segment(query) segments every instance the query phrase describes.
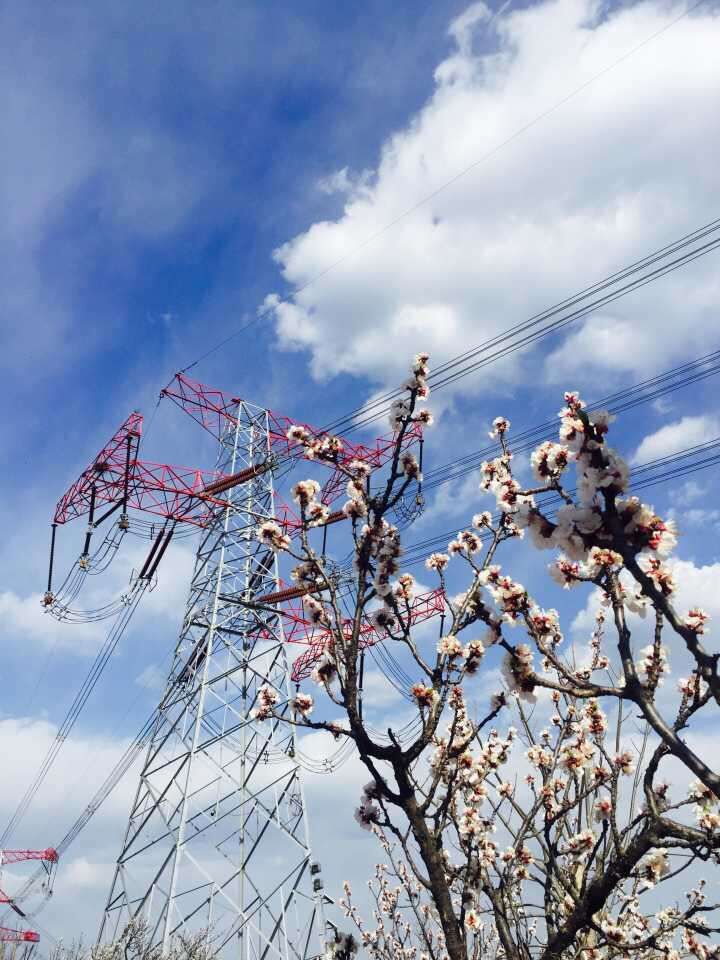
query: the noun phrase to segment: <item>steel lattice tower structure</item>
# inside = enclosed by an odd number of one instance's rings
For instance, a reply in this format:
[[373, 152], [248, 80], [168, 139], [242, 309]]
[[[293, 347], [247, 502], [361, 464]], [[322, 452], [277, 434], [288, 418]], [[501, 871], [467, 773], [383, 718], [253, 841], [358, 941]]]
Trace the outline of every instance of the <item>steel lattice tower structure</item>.
[[100, 940], [112, 940], [134, 917], [146, 920], [153, 943], [166, 950], [173, 936], [208, 929], [210, 942], [222, 955], [251, 960], [306, 960], [321, 952], [325, 935], [322, 883], [310, 850], [306, 809], [295, 751], [294, 726], [275, 719], [258, 723], [253, 716], [259, 687], [268, 682], [281, 694], [280, 711], [290, 711], [290, 681], [281, 618], [276, 608], [256, 601], [279, 590], [277, 558], [257, 541], [258, 524], [275, 515], [269, 411], [239, 400], [221, 432], [218, 471], [232, 477], [243, 471], [251, 479], [222, 492], [223, 502], [201, 534], [185, 615], [166, 687], [144, 763], [101, 926]]

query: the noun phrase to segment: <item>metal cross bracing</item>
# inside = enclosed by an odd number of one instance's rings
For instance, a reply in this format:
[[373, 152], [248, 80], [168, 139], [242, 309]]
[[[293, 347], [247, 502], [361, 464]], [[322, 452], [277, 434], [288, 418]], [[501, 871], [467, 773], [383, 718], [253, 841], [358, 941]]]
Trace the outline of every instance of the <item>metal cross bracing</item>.
[[[88, 536], [106, 519], [120, 509], [123, 518], [129, 508], [175, 521], [204, 527], [224, 502], [223, 494], [230, 488], [247, 483], [254, 475], [276, 468], [281, 463], [303, 458], [314, 459], [316, 455], [298, 446], [288, 436], [289, 428], [302, 426], [309, 436], [320, 443], [329, 437], [326, 433], [266, 409], [267, 427], [267, 447], [264, 460], [228, 472], [220, 463], [214, 472], [196, 468], [182, 467], [138, 459], [144, 417], [136, 412], [132, 413], [58, 502], [53, 519], [53, 528], [85, 515], [89, 518]], [[178, 374], [162, 394], [172, 400], [220, 441], [235, 424], [235, 411], [244, 401], [231, 398], [221, 392], [190, 380], [182, 374]], [[323, 486], [321, 497], [323, 503], [332, 504], [346, 484], [347, 477], [339, 468], [353, 460], [361, 460], [374, 470], [386, 463], [396, 449], [395, 437], [379, 437], [372, 446], [341, 440], [334, 463], [326, 457], [322, 465], [330, 468], [330, 476]], [[414, 422], [405, 430], [402, 448], [407, 448], [422, 438], [422, 426]], [[289, 529], [296, 529], [300, 522], [289, 507], [283, 507], [284, 522]], [[97, 511], [107, 508], [98, 518]]]
[[[170, 399], [215, 437], [220, 437], [228, 423], [232, 424], [237, 399], [192, 380], [182, 373], [178, 373], [168, 386], [162, 391], [162, 395]], [[275, 462], [298, 456], [298, 450], [289, 437], [289, 427], [303, 426], [309, 436], [319, 441], [329, 436], [326, 431], [319, 430], [272, 411], [268, 411], [269, 449]], [[342, 439], [337, 460], [339, 466], [360, 459], [373, 469], [377, 469], [387, 462], [396, 449], [396, 437], [392, 436], [378, 438], [372, 446]], [[347, 479], [342, 470], [334, 469], [323, 487], [320, 498], [324, 504], [330, 504], [345, 486]], [[415, 443], [423, 437], [421, 423], [412, 423], [407, 427], [403, 440], [403, 449]]]
[[186, 612], [166, 689], [144, 763], [101, 928], [101, 940], [116, 938], [130, 919], [142, 917], [148, 923], [152, 942], [166, 950], [174, 935], [205, 930], [215, 950], [246, 960], [305, 960], [322, 952], [324, 940], [323, 894], [318, 865], [312, 862], [304, 797], [295, 752], [294, 727], [279, 720], [260, 723], [253, 716], [260, 687], [269, 682], [281, 695], [280, 713], [290, 713], [290, 682], [280, 611], [248, 605], [254, 598], [278, 591], [277, 559], [256, 539], [259, 522], [274, 516], [273, 472], [252, 470], [269, 460], [272, 450], [269, 412], [239, 400], [220, 433], [219, 472], [228, 477], [247, 470], [252, 479], [224, 491], [224, 505], [205, 526], [197, 553]]
[[[298, 616], [293, 625], [306, 628], [294, 637], [293, 642], [306, 644], [307, 648], [292, 664], [291, 673], [292, 680], [298, 683], [308, 678], [323, 655], [332, 651], [336, 628], [312, 627], [307, 620]], [[441, 616], [445, 611], [445, 595], [443, 590], [439, 588], [418, 596], [408, 603], [403, 613], [407, 626], [418, 624], [436, 616]], [[359, 649], [364, 650], [387, 639], [387, 633], [369, 620], [364, 620], [359, 629]], [[340, 626], [348, 637], [354, 626], [354, 622], [349, 618]]]

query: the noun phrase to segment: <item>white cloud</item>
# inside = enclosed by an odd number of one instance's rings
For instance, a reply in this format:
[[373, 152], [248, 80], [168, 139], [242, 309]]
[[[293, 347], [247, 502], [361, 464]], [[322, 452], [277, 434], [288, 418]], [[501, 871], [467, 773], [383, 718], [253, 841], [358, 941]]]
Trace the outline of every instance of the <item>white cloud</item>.
[[702, 529], [707, 533], [713, 528], [720, 529], [720, 510], [714, 509], [710, 510], [706, 510], [699, 508], [692, 508], [683, 513], [681, 522], [691, 528]]
[[37, 593], [21, 596], [11, 591], [2, 591], [0, 595], [0, 617], [2, 617], [6, 634], [17, 637], [23, 644], [29, 640], [39, 643], [43, 648], [57, 645], [83, 653], [94, 652], [100, 639], [106, 632], [102, 623], [76, 624], [61, 623], [48, 614], [41, 605], [42, 594]]
[[[35, 592], [23, 596], [10, 590], [0, 591], [0, 616], [3, 620], [6, 634], [23, 642], [30, 640], [45, 648], [53, 646], [85, 655], [95, 652], [100, 642], [107, 634], [114, 620], [110, 619], [88, 623], [75, 623], [68, 621], [59, 621], [49, 614], [41, 604], [42, 594]], [[168, 629], [170, 636], [183, 611], [188, 588], [193, 557], [192, 551], [180, 545], [175, 545], [167, 551], [159, 568], [157, 585], [143, 597], [133, 622], [134, 628], [141, 627], [150, 616], [172, 618], [173, 627]], [[120, 553], [112, 568], [102, 576], [87, 579], [80, 594], [69, 604], [74, 610], [87, 611], [101, 607], [127, 590], [132, 573], [139, 570], [147, 554], [148, 546], [133, 546]]]
[[63, 864], [62, 884], [64, 888], [69, 887], [76, 889], [90, 888], [96, 889], [100, 884], [107, 883], [107, 879], [111, 872], [113, 865], [93, 862], [82, 856]]
[[[673, 573], [677, 589], [671, 600], [680, 616], [696, 605], [709, 612], [712, 621], [720, 621], [720, 595], [718, 591], [720, 580], [720, 561], [704, 565], [697, 565], [691, 560], [670, 559], [667, 564]], [[588, 597], [585, 607], [576, 616], [571, 625], [572, 633], [579, 638], [588, 638], [595, 625], [594, 617], [599, 605], [598, 591], [593, 591]], [[677, 654], [677, 662], [673, 663], [671, 654], [671, 665], [675, 676], [686, 675], [689, 669], [690, 659], [685, 655], [683, 642], [671, 634], [670, 629], [666, 627], [665, 640]], [[652, 617], [647, 617], [644, 621], [633, 615], [629, 619], [635, 637], [634, 644], [637, 649], [647, 643], [652, 631]], [[611, 617], [607, 619], [607, 636], [612, 637]], [[641, 635], [644, 639], [640, 640], [637, 635]]]
[[[591, 0], [557, 0], [512, 12], [488, 25], [485, 5], [475, 4], [450, 27], [457, 48], [435, 71], [435, 93], [408, 124], [385, 142], [376, 171], [354, 189], [346, 169], [328, 180], [347, 191], [343, 215], [336, 221], [317, 222], [275, 252], [286, 282], [296, 287], [348, 257], [289, 302], [274, 306], [280, 347], [310, 351], [311, 373], [319, 380], [343, 372], [385, 381], [400, 377], [410, 354], [421, 345], [438, 361], [505, 328], [702, 223], [717, 185], [715, 104], [720, 88], [715, 61], [720, 25], [708, 10], [682, 20], [475, 169], [404, 217], [411, 207], [677, 16], [680, 7], [646, 1], [608, 13]], [[712, 337], [710, 311], [720, 284], [711, 264], [702, 262], [614, 305], [612, 311], [585, 324], [555, 351], [546, 369], [549, 379], [565, 378], [580, 370], [640, 371], [697, 350]], [[483, 388], [493, 387], [501, 373], [497, 364], [482, 379]], [[490, 52], [484, 31], [496, 31]]]
[[167, 681], [167, 670], [156, 664], [150, 664], [136, 677], [135, 683], [144, 689], [155, 692], [163, 692]]
[[[42, 909], [41, 920], [29, 919], [26, 926], [40, 930], [44, 941], [57, 935], [71, 941], [83, 933], [94, 936], [111, 877], [113, 860], [119, 851], [123, 828], [137, 784], [138, 768], [132, 768], [97, 812], [57, 866], [53, 900], [43, 903], [39, 888], [22, 906], [33, 915], [38, 908]], [[87, 803], [126, 749], [129, 740], [104, 736], [90, 736], [75, 732], [65, 741], [48, 777], [11, 837], [11, 846], [39, 849], [58, 844], [67, 829], [83, 811]], [[0, 793], [0, 818], [4, 827], [55, 738], [58, 729], [54, 724], [34, 718], [7, 717], [0, 720], [0, 755], [3, 759], [2, 789]], [[12, 876], [3, 875], [3, 884], [11, 895], [34, 873], [33, 864], [16, 866]]]
[[328, 175], [319, 180], [317, 186], [319, 191], [328, 195], [339, 194], [350, 195], [359, 191], [368, 186], [370, 174], [370, 171], [364, 171], [358, 175], [354, 175], [347, 166]]
[[714, 416], [701, 415], [697, 416], [685, 416], [680, 420], [666, 425], [643, 439], [632, 458], [632, 462], [640, 464], [664, 457], [720, 436], [720, 420]]
[[363, 680], [363, 699], [366, 710], [376, 711], [380, 710], [384, 711], [388, 707], [397, 706], [399, 695], [386, 676], [378, 670], [366, 670]]
[[[36, 796], [31, 809], [32, 816], [56, 811], [74, 803], [78, 808], [89, 799], [89, 794], [113, 768], [128, 745], [128, 741], [100, 735], [92, 736], [73, 734], [64, 743], [53, 766], [51, 775]], [[30, 781], [39, 768], [54, 740], [58, 728], [53, 723], [35, 718], [8, 717], [0, 720], [0, 753], [3, 757], [3, 788], [0, 797], [0, 817], [8, 817]], [[129, 809], [130, 795], [121, 789], [113, 797], [106, 809], [118, 813]], [[56, 821], [53, 817], [53, 837], [38, 838], [37, 847], [49, 846], [58, 840]]]
[[701, 483], [691, 478], [681, 485], [679, 489], [673, 491], [670, 496], [673, 506], [668, 512], [668, 516], [677, 522], [679, 530], [683, 533], [691, 530], [702, 531], [707, 534], [714, 529], [720, 531], [720, 510], [711, 505], [715, 502], [710, 485]]
[[702, 485], [692, 478], [683, 484], [679, 490], [675, 490], [671, 495], [672, 501], [679, 505], [683, 505], [695, 502], [702, 499], [706, 496], [708, 491], [706, 486]]
[[682, 614], [692, 607], [699, 606], [705, 608], [716, 622], [720, 619], [720, 596], [718, 592], [718, 585], [720, 581], [720, 562], [698, 566], [690, 560], [674, 560], [669, 563], [678, 586], [673, 598], [674, 605]]

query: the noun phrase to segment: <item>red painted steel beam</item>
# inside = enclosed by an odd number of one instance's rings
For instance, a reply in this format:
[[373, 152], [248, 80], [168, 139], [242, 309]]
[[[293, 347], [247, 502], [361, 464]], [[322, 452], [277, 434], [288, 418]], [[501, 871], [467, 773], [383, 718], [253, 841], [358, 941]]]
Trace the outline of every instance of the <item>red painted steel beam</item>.
[[[315, 631], [307, 650], [294, 661], [291, 673], [292, 681], [299, 682], [309, 677], [315, 665], [326, 651], [333, 649], [334, 632], [326, 627], [323, 631]], [[409, 620], [411, 625], [425, 621], [442, 613], [445, 608], [444, 592], [439, 588], [415, 599], [410, 607]], [[387, 638], [377, 627], [367, 621], [360, 626], [359, 649], [365, 649]], [[342, 625], [348, 636], [353, 626], [352, 620], [345, 620]], [[302, 639], [297, 639], [292, 642], [301, 643]]]
[[52, 848], [47, 848], [43, 850], [0, 850], [0, 865], [36, 860], [44, 861], [54, 863], [58, 863], [58, 854], [56, 850]]
[[24, 931], [20, 931], [4, 927], [0, 927], [0, 942], [29, 942], [36, 943], [40, 942], [40, 936], [37, 932], [28, 930]]
[[[137, 458], [137, 449], [141, 434], [142, 418], [140, 414], [132, 414], [58, 502], [53, 523], [62, 524], [91, 513], [91, 507], [97, 513], [101, 508], [125, 502], [126, 507], [172, 520], [205, 526], [213, 507], [223, 507], [226, 501], [220, 496], [237, 485], [247, 482], [269, 469], [269, 463], [258, 464], [228, 476], [209, 471], [141, 460]], [[134, 455], [128, 457], [128, 443], [132, 444]]]
[[93, 485], [96, 490], [96, 502], [105, 504], [112, 499], [107, 492], [113, 489], [118, 477], [125, 477], [128, 443], [134, 445], [136, 453], [141, 436], [143, 416], [135, 411], [126, 420], [63, 496], [57, 504], [54, 519], [55, 523], [62, 524], [89, 512], [92, 495]]
[[[182, 373], [178, 373], [169, 386], [161, 392], [174, 402], [198, 423], [219, 439], [227, 428], [237, 424], [237, 410], [240, 400], [225, 394], [221, 391], [193, 380]], [[322, 439], [333, 435], [324, 431], [268, 410], [271, 449], [273, 454], [279, 457], [305, 457], [301, 446], [288, 439], [287, 433], [291, 427], [300, 426], [314, 439]], [[373, 445], [351, 442], [340, 436], [341, 448], [335, 461], [338, 466], [346, 465], [357, 458], [374, 469], [380, 467], [390, 459], [395, 448], [395, 438], [391, 436], [377, 439]], [[322, 493], [322, 502], [331, 503], [345, 485], [347, 477], [340, 471], [335, 470]], [[406, 433], [403, 446], [408, 446], [420, 439], [422, 432], [422, 425], [415, 423]], [[310, 457], [318, 462], [333, 467], [333, 462]]]

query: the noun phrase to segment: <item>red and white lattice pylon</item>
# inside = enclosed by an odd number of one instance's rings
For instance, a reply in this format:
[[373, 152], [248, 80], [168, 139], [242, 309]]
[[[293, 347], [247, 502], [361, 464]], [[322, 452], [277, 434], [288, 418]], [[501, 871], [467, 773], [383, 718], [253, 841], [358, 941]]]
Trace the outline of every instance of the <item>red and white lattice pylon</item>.
[[[328, 509], [344, 490], [353, 460], [363, 462], [373, 471], [388, 463], [397, 449], [397, 435], [365, 444], [350, 442], [197, 383], [180, 373], [162, 393], [217, 439], [218, 455], [216, 471], [184, 469], [139, 459], [141, 415], [132, 415], [57, 504], [53, 529], [82, 516], [89, 522], [82, 556], [90, 567], [89, 536], [106, 518], [120, 510], [118, 526], [126, 530], [132, 510], [165, 518], [167, 526], [156, 538], [136, 581], [151, 580], [177, 523], [190, 523], [201, 531], [187, 602], [164, 694], [160, 701], [106, 905], [98, 941], [113, 942], [130, 921], [143, 918], [151, 946], [165, 953], [176, 936], [211, 930], [218, 957], [263, 956], [283, 960], [310, 960], [326, 947], [325, 903], [320, 865], [312, 857], [300, 768], [295, 749], [295, 728], [290, 724], [262, 724], [256, 715], [261, 691], [268, 684], [279, 691], [289, 715], [292, 698], [286, 632], [308, 638], [307, 623], [292, 625], [284, 610], [304, 593], [306, 588], [281, 584], [278, 557], [261, 536], [263, 525], [274, 520], [291, 537], [299, 533], [300, 520], [289, 507], [278, 510], [274, 483], [304, 460], [327, 472], [319, 497]], [[412, 423], [403, 433], [403, 448], [421, 440], [421, 425]], [[273, 754], [272, 783], [262, 758]]]
[[[49, 877], [54, 866], [58, 861], [58, 854], [52, 847], [42, 850], [0, 850], [0, 869], [7, 864], [16, 864], [28, 861], [40, 861], [46, 865]], [[4, 927], [0, 927], [0, 942], [39, 942], [40, 938], [39, 933], [29, 930], [22, 931]], [[20, 916], [25, 917], [24, 913], [15, 903], [11, 897], [0, 889], [0, 904], [6, 904]]]

